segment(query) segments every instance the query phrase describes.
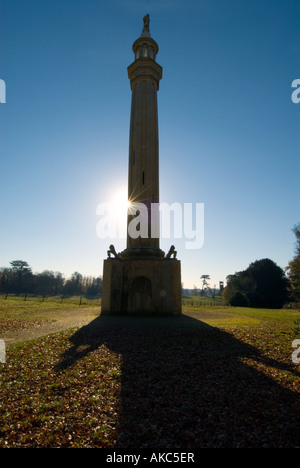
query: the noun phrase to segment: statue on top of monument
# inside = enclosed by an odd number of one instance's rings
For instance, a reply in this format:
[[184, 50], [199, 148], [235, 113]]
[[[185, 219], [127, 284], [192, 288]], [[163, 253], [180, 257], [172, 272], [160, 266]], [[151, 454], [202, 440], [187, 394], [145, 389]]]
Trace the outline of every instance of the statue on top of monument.
[[143, 22], [144, 20], [144, 25], [143, 32], [150, 32], [150, 16], [148, 13], [145, 17], [144, 15]]

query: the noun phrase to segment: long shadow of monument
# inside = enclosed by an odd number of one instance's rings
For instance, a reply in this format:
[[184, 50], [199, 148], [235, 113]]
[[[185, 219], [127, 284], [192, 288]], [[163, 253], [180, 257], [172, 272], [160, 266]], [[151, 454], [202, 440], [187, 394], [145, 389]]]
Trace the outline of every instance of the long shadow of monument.
[[77, 331], [70, 338], [70, 348], [65, 352], [57, 366], [60, 371], [66, 369], [104, 344], [111, 350], [122, 355], [122, 379], [120, 423], [116, 448], [145, 448], [250, 447], [300, 447], [299, 412], [299, 395], [284, 388], [261, 371], [249, 365], [250, 361], [295, 373], [295, 366], [284, 365], [275, 360], [264, 358], [257, 349], [238, 340], [228, 333], [187, 316], [165, 318], [99, 317]]

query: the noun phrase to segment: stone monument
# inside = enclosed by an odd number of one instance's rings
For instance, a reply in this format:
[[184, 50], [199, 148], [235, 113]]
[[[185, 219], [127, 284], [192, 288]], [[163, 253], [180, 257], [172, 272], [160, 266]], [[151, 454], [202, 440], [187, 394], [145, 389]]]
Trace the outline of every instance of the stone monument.
[[[110, 245], [108, 252], [108, 258], [104, 260], [103, 275], [102, 315], [181, 315], [182, 311], [181, 300], [181, 268], [174, 245], [166, 255], [159, 247], [159, 158], [157, 93], [162, 75], [162, 67], [155, 61], [159, 48], [150, 33], [150, 18], [147, 14], [143, 19], [144, 25], [141, 36], [134, 42], [132, 47], [136, 60], [127, 68], [132, 91], [129, 152], [128, 199], [130, 203], [127, 216], [127, 248], [120, 253], [116, 252], [114, 246]], [[142, 223], [146, 230], [141, 228]], [[133, 233], [132, 226], [136, 228]]]

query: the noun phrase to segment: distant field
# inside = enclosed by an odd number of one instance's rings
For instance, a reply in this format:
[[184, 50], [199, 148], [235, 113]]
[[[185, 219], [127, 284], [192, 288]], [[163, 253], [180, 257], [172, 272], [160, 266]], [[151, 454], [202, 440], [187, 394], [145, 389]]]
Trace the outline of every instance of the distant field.
[[214, 307], [217, 306], [221, 306], [223, 305], [223, 301], [221, 297], [220, 296], [216, 296], [215, 298], [211, 297], [191, 296], [184, 296], [182, 300], [182, 304], [185, 309], [191, 309], [206, 306]]
[[83, 307], [101, 307], [101, 299], [87, 299], [84, 297], [76, 296], [63, 298], [60, 296], [48, 297], [43, 300], [41, 297], [31, 296], [27, 296], [26, 301], [23, 296], [9, 296], [5, 299], [5, 295], [0, 295], [0, 318], [15, 318], [20, 317], [25, 314], [27, 315], [30, 313], [32, 317], [37, 317], [40, 311], [64, 309], [82, 306]]

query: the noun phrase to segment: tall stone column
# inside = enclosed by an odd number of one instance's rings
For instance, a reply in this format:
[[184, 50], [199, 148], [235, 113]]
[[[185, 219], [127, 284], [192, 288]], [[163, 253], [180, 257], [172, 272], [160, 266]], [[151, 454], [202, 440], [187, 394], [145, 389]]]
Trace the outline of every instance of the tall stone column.
[[[112, 245], [108, 253], [108, 257], [104, 262], [103, 276], [102, 315], [181, 315], [181, 267], [173, 245], [167, 255], [159, 247], [159, 153], [158, 130], [157, 93], [159, 87], [159, 82], [162, 77], [162, 67], [156, 63], [156, 56], [158, 52], [158, 45], [151, 37], [149, 27], [149, 14], [144, 19], [144, 28], [141, 35], [133, 44], [133, 51], [136, 59], [128, 68], [128, 74], [130, 81], [132, 93], [129, 150], [128, 197], [131, 205], [128, 216], [127, 248], [120, 253], [116, 253]], [[135, 233], [129, 228], [135, 225]], [[148, 228], [142, 229], [142, 224]]]
[[[149, 14], [144, 19], [144, 28], [141, 35], [134, 43], [132, 47], [135, 58], [134, 62], [128, 67], [128, 76], [130, 80], [132, 93], [129, 150], [128, 193], [128, 198], [131, 203], [128, 216], [128, 227], [133, 218], [139, 216], [140, 223], [146, 221], [148, 228], [147, 233], [143, 232], [141, 236], [135, 237], [130, 236], [130, 229], [127, 230], [127, 250], [125, 254], [133, 255], [141, 252], [153, 255], [163, 256], [163, 252], [159, 250], [159, 214], [158, 210], [159, 196], [159, 144], [158, 125], [157, 92], [159, 88], [159, 82], [162, 77], [162, 67], [155, 61], [159, 48], [157, 44], [151, 37], [149, 26]], [[140, 210], [138, 204], [143, 204], [146, 208], [147, 212]]]

